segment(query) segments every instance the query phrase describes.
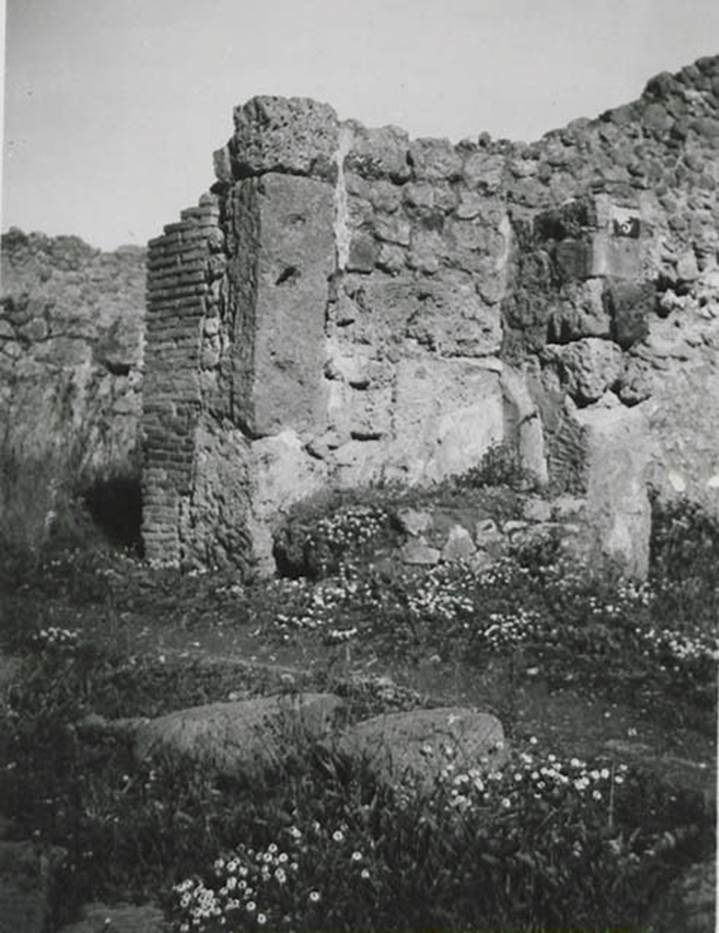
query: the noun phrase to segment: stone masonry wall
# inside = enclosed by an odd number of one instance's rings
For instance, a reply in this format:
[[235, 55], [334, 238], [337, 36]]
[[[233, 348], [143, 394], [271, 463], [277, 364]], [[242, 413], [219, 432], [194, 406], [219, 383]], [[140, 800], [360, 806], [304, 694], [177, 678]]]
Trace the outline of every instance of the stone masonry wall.
[[591, 120], [580, 120], [529, 145], [481, 137], [454, 145], [443, 139], [411, 139], [396, 126], [370, 130], [353, 121], [340, 122], [330, 106], [302, 99], [256, 98], [235, 110], [235, 133], [216, 154], [213, 192], [150, 246], [146, 420], [146, 543], [149, 556], [191, 563], [244, 563], [250, 554], [265, 571], [272, 567], [270, 526], [288, 505], [318, 489], [390, 479], [423, 484], [474, 466], [490, 446], [503, 440], [516, 445], [526, 466], [553, 489], [588, 495], [601, 546], [641, 573], [645, 555], [633, 564], [633, 537], [647, 538], [646, 478], [662, 487], [687, 489], [715, 505], [719, 468], [713, 423], [719, 411], [717, 335], [719, 288], [716, 185], [719, 180], [719, 58], [650, 80], [641, 100]]
[[40, 233], [27, 234], [15, 228], [2, 236], [0, 314], [0, 456], [14, 458], [27, 470], [38, 464], [61, 473], [53, 478], [64, 482], [68, 471], [75, 482], [80, 474], [88, 481], [118, 476], [140, 478], [139, 428], [141, 402], [146, 253], [140, 247], [124, 247], [111, 253], [99, 251], [73, 236], [48, 237]]

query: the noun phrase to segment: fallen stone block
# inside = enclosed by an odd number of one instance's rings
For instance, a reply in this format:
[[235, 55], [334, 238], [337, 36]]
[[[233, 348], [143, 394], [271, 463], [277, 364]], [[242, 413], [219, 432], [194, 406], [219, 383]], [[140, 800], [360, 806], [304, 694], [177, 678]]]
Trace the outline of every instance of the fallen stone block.
[[446, 766], [451, 764], [456, 771], [478, 768], [488, 772], [500, 768], [507, 759], [507, 748], [501, 723], [493, 715], [462, 707], [445, 707], [381, 715], [356, 724], [344, 733], [339, 745], [341, 751], [355, 759], [363, 759], [380, 779], [394, 784], [408, 782], [420, 788], [430, 790]]
[[309, 742], [324, 737], [331, 731], [334, 718], [343, 706], [342, 700], [331, 694], [300, 693], [259, 698], [236, 702], [218, 702], [176, 711], [143, 723], [137, 729], [134, 740], [134, 754], [139, 761], [160, 756], [188, 760], [223, 775], [232, 776], [257, 774], [277, 766], [285, 759], [290, 741]]

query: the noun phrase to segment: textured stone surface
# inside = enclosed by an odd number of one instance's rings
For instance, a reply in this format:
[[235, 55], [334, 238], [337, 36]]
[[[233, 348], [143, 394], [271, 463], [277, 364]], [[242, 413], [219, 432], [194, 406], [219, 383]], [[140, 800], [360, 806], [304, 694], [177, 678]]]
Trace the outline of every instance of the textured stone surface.
[[451, 763], [456, 770], [478, 768], [488, 771], [501, 766], [507, 758], [507, 750], [501, 722], [492, 715], [463, 707], [446, 707], [382, 715], [362, 722], [352, 727], [343, 735], [340, 747], [346, 753], [364, 760], [384, 779], [394, 783], [411, 781], [430, 789], [445, 766]]
[[621, 349], [612, 341], [589, 337], [580, 339], [561, 347], [546, 345], [543, 356], [558, 368], [560, 384], [577, 403], [585, 404], [597, 401], [616, 384], [623, 370], [623, 361]]
[[143, 327], [145, 295], [145, 250], [129, 246], [107, 254], [91, 247], [75, 236], [49, 238], [40, 233], [25, 234], [14, 228], [1, 237], [0, 345], [0, 449], [18, 451], [23, 460], [41, 459], [56, 449], [73, 462], [71, 469], [85, 468], [92, 475], [119, 473], [139, 475], [139, 446], [138, 429], [141, 407]]
[[271, 572], [273, 568], [271, 528], [278, 517], [294, 503], [317, 492], [326, 485], [327, 471], [323, 462], [307, 455], [299, 438], [295, 432], [287, 430], [275, 436], [254, 441], [251, 446], [250, 463], [250, 489], [252, 508], [249, 527], [255, 559], [261, 572]]
[[139, 725], [135, 735], [134, 748], [138, 760], [159, 755], [181, 756], [226, 775], [251, 774], [277, 765], [282, 760], [289, 736], [294, 735], [313, 740], [322, 736], [331, 728], [333, 716], [341, 709], [342, 701], [330, 694], [295, 694], [285, 696], [267, 697], [237, 702], [215, 703], [174, 712]]
[[468, 561], [475, 552], [475, 545], [471, 535], [462, 525], [453, 525], [450, 529], [447, 540], [442, 550], [442, 556], [443, 560], [448, 562], [457, 561]]
[[402, 530], [406, 533], [412, 536], [420, 535], [430, 529], [432, 525], [432, 516], [429, 512], [412, 509], [402, 509], [397, 514], [397, 518]]
[[[719, 57], [649, 84], [640, 100], [591, 120], [579, 120], [530, 144], [411, 139], [395, 126], [369, 130], [352, 120], [340, 124], [329, 106], [299, 99], [257, 98], [235, 111], [235, 135], [217, 155], [215, 191], [151, 244], [145, 420], [148, 551], [181, 560], [192, 551], [192, 528], [204, 542], [195, 551], [210, 554], [211, 535], [241, 541], [221, 524], [246, 526], [258, 560], [269, 571], [269, 527], [292, 497], [283, 478], [296, 470], [300, 494], [324, 483], [343, 487], [394, 478], [424, 484], [475, 466], [492, 443], [508, 441], [541, 485], [589, 497], [597, 547], [641, 574], [645, 521], [644, 481], [649, 477], [664, 491], [679, 485], [719, 509], [716, 420], [716, 362], [719, 348], [718, 117]], [[233, 460], [245, 434], [252, 447], [267, 441], [272, 454], [237, 458], [250, 488], [250, 515], [228, 472], [200, 459], [204, 435], [231, 426], [236, 433], [228, 447], [215, 443], [213, 457]], [[637, 457], [627, 454], [628, 434], [621, 428], [637, 406], [647, 415], [635, 422]], [[624, 467], [601, 472], [600, 447], [605, 441]], [[232, 505], [220, 506], [218, 476], [234, 488]], [[39, 337], [43, 322], [12, 323]], [[71, 359], [76, 349], [70, 340], [61, 350]], [[201, 520], [206, 498], [211, 521]]]
[[307, 98], [291, 98], [259, 96], [234, 109], [235, 132], [229, 146], [234, 177], [242, 177], [270, 172], [281, 172], [306, 175], [313, 173], [326, 174], [331, 168], [337, 145], [339, 128], [336, 114], [330, 106]]
[[586, 448], [587, 492], [586, 514], [591, 530], [595, 552], [613, 559], [629, 575], [639, 578], [645, 577], [648, 569], [651, 513], [646, 484], [646, 473], [651, 454], [651, 442], [648, 430], [646, 412], [640, 409], [606, 408], [579, 409], [576, 414], [577, 421], [583, 426]]
[[502, 396], [497, 373], [471, 360], [448, 360], [429, 365], [423, 361], [406, 360], [398, 366], [396, 387], [395, 440], [388, 448], [387, 457], [392, 475], [402, 476], [409, 482], [435, 480], [447, 475], [461, 473], [477, 463], [490, 446], [500, 441], [503, 435], [503, 417]]
[[401, 549], [400, 553], [400, 557], [403, 562], [410, 565], [427, 566], [431, 566], [436, 564], [440, 561], [441, 553], [439, 549], [430, 546], [421, 538], [409, 540]]
[[252, 350], [246, 381], [246, 396], [240, 402], [245, 424], [253, 435], [273, 434], [284, 428], [306, 430], [319, 426], [325, 408], [323, 379], [325, 311], [328, 299], [327, 284], [334, 262], [333, 215], [333, 194], [330, 186], [317, 180], [271, 173], [254, 182], [242, 183], [256, 185], [257, 226], [260, 233], [255, 262], [256, 287], [253, 307], [247, 310], [241, 331], [235, 340], [251, 344]]

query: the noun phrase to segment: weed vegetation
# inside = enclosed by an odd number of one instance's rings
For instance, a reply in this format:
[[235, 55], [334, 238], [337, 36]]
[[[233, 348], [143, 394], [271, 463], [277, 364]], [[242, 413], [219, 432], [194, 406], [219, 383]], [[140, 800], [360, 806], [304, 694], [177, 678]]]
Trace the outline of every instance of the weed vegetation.
[[[474, 505], [500, 520], [518, 517], [517, 492], [528, 486], [502, 453], [471, 474], [425, 493], [387, 487], [329, 496], [301, 505], [276, 536], [286, 576], [267, 582], [238, 581], [228, 573], [185, 573], [149, 567], [133, 553], [113, 550], [78, 528], [75, 537], [44, 531], [31, 547], [4, 538], [0, 629], [7, 670], [0, 678], [0, 800], [14, 837], [67, 850], [56, 920], [69, 921], [86, 900], [158, 900], [176, 933], [265, 930], [311, 930], [640, 929], [657, 900], [683, 867], [714, 852], [715, 803], [703, 790], [678, 784], [640, 758], [609, 751], [601, 742], [587, 755], [550, 730], [527, 731], [513, 701], [529, 678], [576, 706], [588, 699], [622, 703], [668, 735], [695, 735], [711, 759], [715, 733], [719, 542], [718, 522], [685, 501], [655, 508], [651, 577], [641, 585], [567, 561], [552, 537], [479, 571], [461, 563], [409, 571], [374, 559], [399, 542], [398, 512], [436, 501]], [[501, 717], [512, 751], [502, 770], [491, 772], [448, 758], [433, 787], [383, 783], [364, 760], [347, 757], [336, 744], [287, 736], [285, 759], [263, 774], [225, 779], [184, 760], [136, 761], [127, 720], [205, 703], [308, 689], [333, 691], [345, 697], [349, 722], [380, 713], [441, 704], [411, 685], [413, 669], [430, 659], [438, 670], [461, 670], [480, 685], [499, 669], [503, 686], [488, 706]], [[208, 633], [238, 633], [291, 654], [310, 649], [327, 662], [287, 676], [277, 669], [158, 648], [159, 631], [179, 633], [201, 646]], [[408, 671], [407, 688], [384, 676], [350, 676], [377, 659]]]

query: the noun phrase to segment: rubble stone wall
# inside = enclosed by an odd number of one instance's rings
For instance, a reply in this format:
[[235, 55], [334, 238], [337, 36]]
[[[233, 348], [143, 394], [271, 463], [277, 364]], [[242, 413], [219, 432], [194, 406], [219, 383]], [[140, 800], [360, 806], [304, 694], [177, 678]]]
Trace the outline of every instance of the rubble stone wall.
[[63, 465], [92, 479], [118, 475], [140, 478], [139, 424], [141, 407], [143, 331], [146, 250], [127, 246], [109, 254], [93, 248], [75, 236], [49, 237], [39, 233], [26, 234], [14, 228], [2, 236], [2, 285], [0, 299], [0, 453], [30, 467], [35, 463]]
[[[146, 542], [149, 556], [191, 563], [242, 563], [248, 556], [271, 569], [271, 524], [291, 502], [319, 489], [393, 479], [422, 484], [471, 468], [499, 440], [515, 444], [526, 467], [556, 491], [587, 495], [601, 545], [641, 574], [647, 547], [637, 557], [631, 541], [648, 537], [647, 477], [665, 488], [684, 488], [716, 505], [719, 466], [713, 424], [719, 411], [718, 363], [719, 287], [716, 186], [719, 179], [719, 58], [650, 80], [641, 100], [591, 120], [579, 120], [533, 144], [477, 140], [411, 139], [396, 126], [370, 130], [354, 121], [340, 122], [330, 106], [303, 99], [256, 98], [235, 110], [235, 133], [216, 154], [213, 193], [151, 244], [145, 397], [146, 477]], [[611, 455], [615, 467], [607, 472], [601, 457]]]

